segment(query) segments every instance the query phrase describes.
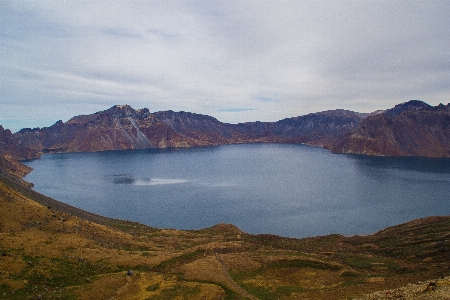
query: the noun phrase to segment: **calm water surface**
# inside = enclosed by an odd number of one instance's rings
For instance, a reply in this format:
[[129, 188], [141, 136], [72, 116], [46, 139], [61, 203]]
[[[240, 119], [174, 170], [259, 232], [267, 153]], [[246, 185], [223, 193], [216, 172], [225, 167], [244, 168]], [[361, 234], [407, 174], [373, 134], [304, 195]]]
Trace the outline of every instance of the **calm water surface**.
[[368, 157], [353, 155], [336, 155], [320, 148], [301, 145], [251, 144], [181, 149], [161, 149], [88, 153], [72, 153], [45, 155], [41, 159], [25, 162], [34, 169], [25, 179], [35, 184], [35, 190], [71, 205], [105, 216], [136, 221], [159, 228], [194, 229], [209, 227], [221, 222], [230, 223], [249, 233], [267, 233], [293, 237], [303, 237], [339, 233], [347, 235], [368, 234], [392, 225], [431, 215], [450, 215], [450, 159]]

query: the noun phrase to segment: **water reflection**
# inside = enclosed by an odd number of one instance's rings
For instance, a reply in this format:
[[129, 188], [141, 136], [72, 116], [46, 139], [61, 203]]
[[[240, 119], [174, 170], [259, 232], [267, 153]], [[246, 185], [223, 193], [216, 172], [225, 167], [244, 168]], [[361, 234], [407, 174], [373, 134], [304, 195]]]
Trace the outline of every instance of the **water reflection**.
[[358, 155], [345, 155], [351, 160], [358, 166], [362, 168], [366, 168], [368, 167], [382, 169], [398, 169], [412, 171], [437, 174], [435, 173], [450, 174], [450, 158], [439, 158], [417, 157], [377, 157]]
[[115, 184], [133, 184], [135, 181], [134, 176], [129, 174], [127, 175], [114, 175], [113, 182]]

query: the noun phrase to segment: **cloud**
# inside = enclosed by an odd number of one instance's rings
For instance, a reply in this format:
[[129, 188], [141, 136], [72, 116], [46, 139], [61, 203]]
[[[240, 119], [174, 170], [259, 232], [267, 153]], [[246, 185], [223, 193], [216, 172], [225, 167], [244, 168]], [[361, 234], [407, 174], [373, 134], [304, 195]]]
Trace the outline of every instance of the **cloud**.
[[251, 111], [256, 109], [248, 108], [228, 108], [226, 109], [221, 109], [218, 111], [223, 112], [238, 112]]
[[258, 96], [253, 98], [259, 102], [278, 102], [278, 100], [276, 100], [276, 98], [268, 96]]
[[[366, 112], [391, 107], [398, 103], [419, 98], [435, 105], [449, 100], [450, 45], [448, 13], [450, 6], [448, 1], [258, 1], [72, 1], [0, 1], [0, 17], [2, 21], [0, 36], [0, 96], [2, 107], [0, 119], [6, 129], [8, 121], [17, 130], [26, 107], [52, 107], [42, 115], [27, 112], [27, 124], [35, 122], [36, 126], [44, 126], [47, 120], [66, 120], [76, 114], [92, 113], [116, 104], [127, 103], [137, 108], [146, 107], [153, 111], [170, 109], [209, 114], [225, 122], [270, 121], [327, 109], [342, 108]], [[238, 114], [230, 113], [230, 109], [240, 109]]]

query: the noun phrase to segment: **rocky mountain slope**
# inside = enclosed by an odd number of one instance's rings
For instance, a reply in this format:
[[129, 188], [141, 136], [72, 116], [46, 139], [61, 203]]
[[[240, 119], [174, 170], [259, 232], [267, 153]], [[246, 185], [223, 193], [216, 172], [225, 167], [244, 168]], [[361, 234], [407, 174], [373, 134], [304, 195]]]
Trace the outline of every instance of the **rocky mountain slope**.
[[365, 115], [353, 112], [341, 110], [330, 111], [286, 119], [276, 122], [258, 122], [235, 124], [223, 123], [212, 117], [193, 113], [168, 111], [151, 113], [147, 108], [136, 110], [127, 105], [121, 106], [117, 105], [107, 110], [84, 116], [77, 116], [64, 123], [60, 120], [52, 126], [44, 128], [24, 129], [15, 134], [16, 139], [25, 147], [44, 152], [87, 152], [111, 150], [205, 146], [241, 143], [267, 142], [290, 143], [310, 143], [319, 144], [328, 139], [354, 128], [361, 122]]
[[31, 171], [29, 167], [19, 162], [19, 160], [30, 159], [39, 157], [38, 151], [32, 150], [19, 144], [17, 140], [10, 130], [6, 129], [6, 131], [0, 124], [0, 174], [11, 176], [17, 180], [25, 184], [25, 182], [20, 180], [20, 179]]
[[40, 153], [65, 152], [88, 152], [112, 150], [207, 146], [243, 143], [303, 143], [322, 146], [336, 153], [349, 153], [371, 155], [450, 157], [450, 104], [433, 107], [421, 101], [412, 100], [385, 111], [370, 114], [364, 114], [343, 110], [326, 111], [285, 119], [275, 122], [252, 122], [236, 124], [223, 123], [212, 117], [188, 112], [176, 112], [172, 111], [152, 112], [145, 108], [136, 110], [127, 105], [116, 105], [107, 110], [88, 115], [76, 116], [66, 122], [59, 121], [50, 127], [23, 129], [13, 135], [2, 129], [4, 144], [2, 154], [9, 153], [12, 157], [20, 159], [37, 157]]
[[386, 229], [372, 235], [348, 237], [337, 235], [296, 239], [267, 235], [250, 235], [229, 224], [219, 224], [210, 228], [192, 231], [184, 231], [152, 228], [136, 223], [106, 218], [88, 213], [39, 194], [13, 182], [0, 175], [0, 298], [5, 299], [239, 299], [348, 299], [359, 297], [366, 299], [380, 299], [380, 293], [366, 297], [362, 295], [382, 290], [386, 299], [404, 299], [398, 296], [404, 291], [392, 290], [412, 283], [425, 282], [407, 294], [414, 296], [406, 299], [449, 299], [450, 278], [435, 280], [450, 275], [450, 217], [432, 217], [416, 220]]
[[356, 128], [368, 114], [363, 114], [341, 109], [339, 110], [334, 110], [321, 112], [282, 120], [275, 123], [272, 133], [276, 136], [282, 138], [285, 142], [294, 143], [305, 143], [315, 145], [322, 145], [329, 140], [331, 140], [352, 129]]
[[413, 100], [399, 105], [382, 113], [368, 117], [361, 122], [356, 129], [350, 131], [340, 138], [332, 143], [327, 144], [326, 147], [336, 153], [349, 153], [369, 155], [394, 156], [417, 156], [440, 157], [450, 157], [450, 104], [445, 105], [431, 106], [421, 101]]

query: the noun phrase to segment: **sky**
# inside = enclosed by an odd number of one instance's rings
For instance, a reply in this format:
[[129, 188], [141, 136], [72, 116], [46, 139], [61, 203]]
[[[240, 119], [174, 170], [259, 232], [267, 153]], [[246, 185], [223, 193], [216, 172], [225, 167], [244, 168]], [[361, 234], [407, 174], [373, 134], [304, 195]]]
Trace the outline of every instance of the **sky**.
[[277, 120], [332, 109], [346, 109], [365, 113], [389, 108], [412, 99], [419, 99], [433, 105], [450, 103], [450, 1], [378, 0], [339, 0], [292, 1], [288, 0], [190, 1], [70, 0], [0, 0], [0, 124], [14, 132], [27, 127], [47, 127], [59, 120], [67, 121], [75, 115], [96, 113], [115, 105], [128, 104], [137, 109], [186, 111], [209, 115], [228, 123]]

